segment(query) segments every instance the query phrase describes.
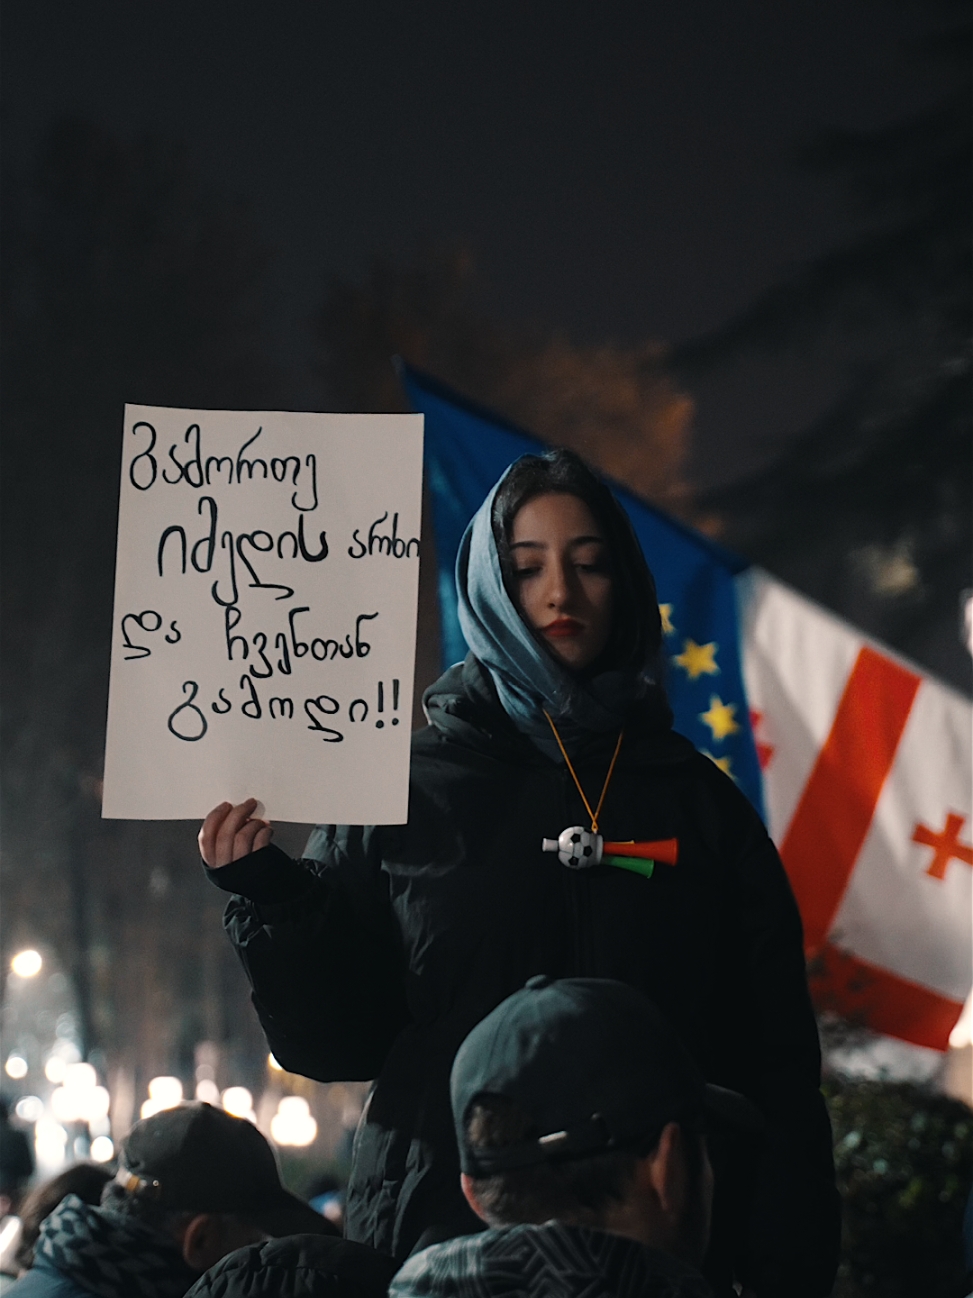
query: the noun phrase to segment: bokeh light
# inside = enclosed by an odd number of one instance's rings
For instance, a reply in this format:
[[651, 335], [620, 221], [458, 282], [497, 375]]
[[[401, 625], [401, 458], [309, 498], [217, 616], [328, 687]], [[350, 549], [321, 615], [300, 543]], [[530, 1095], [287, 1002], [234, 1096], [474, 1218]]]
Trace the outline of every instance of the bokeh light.
[[33, 949], [26, 949], [14, 955], [11, 960], [11, 971], [20, 978], [30, 978], [36, 976], [44, 965], [40, 953]]
[[92, 1142], [90, 1149], [90, 1156], [93, 1161], [101, 1163], [110, 1161], [114, 1155], [114, 1145], [112, 1140], [107, 1136], [102, 1135], [95, 1138]]
[[22, 1121], [28, 1124], [34, 1124], [42, 1117], [44, 1110], [44, 1105], [40, 1097], [33, 1095], [28, 1095], [20, 1098], [15, 1107], [16, 1116]]
[[222, 1092], [222, 1103], [224, 1110], [234, 1116], [255, 1121], [255, 1116], [253, 1110], [253, 1098], [251, 1092], [244, 1086], [231, 1086]]
[[298, 1096], [287, 1096], [280, 1100], [277, 1112], [271, 1121], [271, 1135], [276, 1144], [284, 1146], [305, 1147], [313, 1143], [317, 1135], [317, 1124], [310, 1112], [309, 1103], [303, 1098]]
[[181, 1081], [177, 1078], [172, 1076], [157, 1076], [150, 1081], [148, 1087], [149, 1098], [141, 1105], [140, 1116], [144, 1119], [152, 1116], [157, 1113], [177, 1106], [183, 1100], [183, 1089]]
[[219, 1106], [221, 1102], [220, 1092], [218, 1087], [214, 1081], [207, 1078], [203, 1078], [197, 1084], [195, 1090], [195, 1096], [196, 1100], [204, 1102], [214, 1106]]
[[20, 1080], [27, 1076], [29, 1069], [27, 1061], [22, 1055], [13, 1052], [7, 1059], [4, 1067], [8, 1076], [14, 1080]]

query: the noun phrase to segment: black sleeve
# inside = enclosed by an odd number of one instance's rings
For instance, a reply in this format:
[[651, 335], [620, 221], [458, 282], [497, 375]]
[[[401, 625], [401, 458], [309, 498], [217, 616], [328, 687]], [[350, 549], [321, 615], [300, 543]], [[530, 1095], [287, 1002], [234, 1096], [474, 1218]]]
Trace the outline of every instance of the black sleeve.
[[342, 848], [331, 840], [329, 861], [295, 861], [272, 844], [228, 866], [205, 872], [215, 885], [234, 894], [226, 909], [223, 922], [251, 984], [253, 1002], [273, 1055], [285, 1069], [320, 1081], [369, 1080], [377, 1075], [396, 1036], [408, 1022], [404, 988], [404, 962], [391, 911], [379, 888], [368, 886], [363, 877], [368, 871], [360, 829], [357, 837], [345, 835]]
[[762, 1298], [822, 1298], [832, 1291], [840, 1252], [840, 1202], [835, 1181], [830, 1120], [820, 1088], [821, 1057], [817, 1026], [808, 991], [801, 920], [783, 865], [759, 818], [740, 793], [721, 777], [720, 796], [725, 798], [726, 855], [733, 860], [733, 881], [737, 894], [740, 949], [744, 956], [744, 980], [749, 1044], [753, 1054], [752, 1095], [768, 1119], [769, 1134], [758, 1166], [749, 1231], [750, 1243], [746, 1280]]

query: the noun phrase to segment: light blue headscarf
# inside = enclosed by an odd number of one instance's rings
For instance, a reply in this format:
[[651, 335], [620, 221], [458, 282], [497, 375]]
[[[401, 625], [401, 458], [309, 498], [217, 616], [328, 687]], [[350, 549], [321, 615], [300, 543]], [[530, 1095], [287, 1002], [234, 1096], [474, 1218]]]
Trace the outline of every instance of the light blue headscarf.
[[470, 650], [489, 672], [502, 705], [519, 730], [547, 755], [560, 762], [561, 755], [544, 710], [552, 716], [569, 751], [594, 733], [617, 733], [623, 727], [629, 706], [646, 692], [647, 679], [632, 672], [610, 670], [591, 678], [579, 678], [559, 664], [541, 645], [526, 624], [506, 591], [492, 525], [493, 503], [503, 477], [491, 491], [467, 527], [457, 555], [456, 580], [460, 626]]

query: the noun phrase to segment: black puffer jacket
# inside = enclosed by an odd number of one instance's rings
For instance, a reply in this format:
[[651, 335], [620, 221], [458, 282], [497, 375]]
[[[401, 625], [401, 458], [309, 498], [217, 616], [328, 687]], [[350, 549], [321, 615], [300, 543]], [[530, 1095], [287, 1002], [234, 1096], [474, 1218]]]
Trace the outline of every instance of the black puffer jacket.
[[364, 1246], [343, 1240], [315, 1235], [297, 1235], [249, 1246], [229, 1254], [202, 1276], [187, 1294], [187, 1298], [384, 1298], [397, 1268], [393, 1261]]
[[[587, 819], [571, 777], [518, 733], [496, 700], [488, 674], [469, 656], [426, 693], [430, 726], [414, 736], [409, 821], [406, 826], [318, 828], [300, 864], [271, 847], [209, 874], [220, 887], [239, 894], [228, 906], [225, 923], [253, 986], [254, 1002], [271, 1048], [285, 1068], [322, 1080], [377, 1078], [356, 1141], [348, 1211], [348, 1235], [401, 1258], [417, 1246], [479, 1227], [460, 1196], [447, 1079], [454, 1051], [475, 1023], [534, 974], [613, 977], [644, 989], [675, 1025], [710, 1081], [741, 1090], [758, 1102], [773, 1132], [751, 1188], [736, 1155], [720, 1174], [711, 1273], [718, 1282], [730, 1256], [762, 1295], [826, 1295], [836, 1266], [838, 1219], [827, 1114], [819, 1092], [820, 1046], [806, 988], [800, 920], [779, 859], [756, 814], [728, 778], [673, 730], [665, 704], [648, 701], [632, 713], [601, 817], [601, 832], [615, 840], [679, 839], [678, 865], [658, 865], [651, 879], [610, 866], [571, 872], [541, 850], [541, 840]], [[583, 787], [597, 798], [611, 757], [614, 736], [604, 736], [573, 756]]]

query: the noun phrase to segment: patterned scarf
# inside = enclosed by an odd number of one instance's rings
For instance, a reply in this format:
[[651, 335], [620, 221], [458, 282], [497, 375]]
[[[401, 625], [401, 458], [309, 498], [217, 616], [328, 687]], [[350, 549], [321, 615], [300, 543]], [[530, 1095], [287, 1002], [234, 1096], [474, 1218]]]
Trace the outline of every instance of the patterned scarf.
[[67, 1195], [43, 1223], [35, 1248], [35, 1263], [42, 1257], [81, 1287], [100, 1298], [181, 1298], [199, 1276], [186, 1265], [176, 1243], [137, 1220], [87, 1205], [77, 1195]]

